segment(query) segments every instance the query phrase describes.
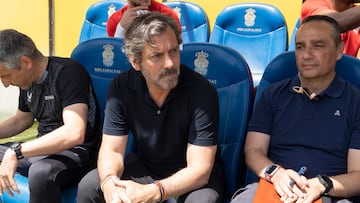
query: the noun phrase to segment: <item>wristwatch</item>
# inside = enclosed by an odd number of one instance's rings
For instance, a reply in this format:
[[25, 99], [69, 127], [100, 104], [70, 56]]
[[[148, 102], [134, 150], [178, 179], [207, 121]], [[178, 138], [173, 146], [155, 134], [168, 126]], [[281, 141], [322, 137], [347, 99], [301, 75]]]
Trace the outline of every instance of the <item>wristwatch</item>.
[[331, 179], [328, 176], [324, 175], [318, 175], [317, 177], [320, 183], [325, 187], [325, 191], [324, 191], [323, 195], [328, 195], [328, 194], [333, 187], [333, 183]]
[[280, 167], [280, 166], [276, 164], [272, 164], [270, 165], [265, 169], [264, 176], [267, 181], [271, 182], [271, 178], [273, 177]]
[[9, 147], [15, 152], [15, 153], [18, 160], [22, 159], [23, 158], [25, 157], [22, 155], [21, 148], [21, 143], [17, 142], [16, 142], [14, 143]]

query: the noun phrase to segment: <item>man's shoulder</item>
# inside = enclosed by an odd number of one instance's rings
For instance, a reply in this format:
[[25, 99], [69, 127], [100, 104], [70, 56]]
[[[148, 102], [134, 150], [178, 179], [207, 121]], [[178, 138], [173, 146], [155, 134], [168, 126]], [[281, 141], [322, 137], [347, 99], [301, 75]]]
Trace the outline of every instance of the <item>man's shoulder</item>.
[[112, 80], [112, 83], [117, 83], [113, 85], [115, 85], [122, 88], [128, 88], [132, 87], [136, 88], [136, 85], [141, 77], [141, 73], [139, 71], [135, 71], [132, 67], [131, 69], [116, 75]]
[[265, 87], [264, 86], [264, 90], [271, 91], [281, 91], [285, 89], [289, 89], [292, 85], [296, 84], [296, 77], [290, 77], [292, 78], [288, 78], [280, 80], [270, 84]]

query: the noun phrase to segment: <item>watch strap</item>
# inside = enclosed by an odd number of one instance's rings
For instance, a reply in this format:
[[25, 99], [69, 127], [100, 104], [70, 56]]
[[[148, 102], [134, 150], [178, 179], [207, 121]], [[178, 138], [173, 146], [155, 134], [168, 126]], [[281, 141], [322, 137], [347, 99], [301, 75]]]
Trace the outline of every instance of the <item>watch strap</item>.
[[272, 164], [270, 165], [265, 169], [264, 176], [267, 181], [271, 182], [272, 177], [274, 176], [277, 171], [281, 168], [281, 166], [276, 164]]
[[21, 151], [21, 143], [14, 143], [10, 148], [14, 151], [18, 160], [23, 159], [21, 158], [25, 158], [24, 157]]
[[333, 183], [331, 179], [328, 176], [324, 175], [318, 175], [317, 177], [320, 183], [325, 187], [325, 191], [324, 191], [323, 195], [328, 195], [328, 194], [333, 187]]

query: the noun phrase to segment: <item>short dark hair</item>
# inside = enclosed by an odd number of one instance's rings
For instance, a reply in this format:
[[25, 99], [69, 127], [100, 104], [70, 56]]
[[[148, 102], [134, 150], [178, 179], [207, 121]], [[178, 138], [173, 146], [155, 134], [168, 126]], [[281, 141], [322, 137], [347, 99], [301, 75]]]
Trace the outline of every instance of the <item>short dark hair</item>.
[[328, 16], [324, 15], [313, 15], [307, 17], [302, 21], [300, 26], [299, 28], [303, 25], [309, 22], [314, 21], [324, 21], [329, 23], [333, 28], [333, 36], [336, 46], [338, 46], [341, 42], [341, 30], [339, 25], [336, 20]]

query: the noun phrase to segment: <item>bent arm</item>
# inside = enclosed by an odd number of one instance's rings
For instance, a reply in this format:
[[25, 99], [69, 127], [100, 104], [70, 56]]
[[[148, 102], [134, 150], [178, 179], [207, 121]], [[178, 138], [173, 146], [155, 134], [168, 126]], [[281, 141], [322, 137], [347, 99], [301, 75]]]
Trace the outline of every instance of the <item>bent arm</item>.
[[360, 194], [360, 150], [358, 149], [349, 149], [348, 154], [348, 172], [345, 174], [330, 177], [333, 183], [333, 189], [331, 190], [330, 191], [329, 195], [337, 197], [351, 197]]
[[100, 178], [100, 182], [102, 183], [108, 176], [113, 175], [118, 176], [116, 177], [121, 177], [122, 174], [124, 169], [124, 156], [128, 138], [128, 136], [118, 136], [103, 134], [102, 139], [102, 140], [99, 152], [98, 160], [97, 165], [98, 163], [98, 170]]
[[25, 157], [29, 157], [36, 156], [53, 154], [75, 146], [83, 143], [85, 139], [86, 128], [87, 124], [88, 106], [84, 103], [77, 103], [68, 106], [64, 108], [63, 113], [63, 117], [64, 125], [37, 139], [23, 143], [22, 146], [22, 152]]
[[1, 123], [0, 124], [0, 139], [14, 136], [31, 127], [34, 121], [34, 118], [31, 112], [25, 112], [18, 110], [17, 110], [16, 114], [8, 119]]
[[273, 163], [267, 156], [269, 145], [270, 140], [270, 136], [266, 134], [258, 132], [250, 131], [247, 135], [244, 149], [245, 151], [245, 160], [248, 167], [255, 173], [260, 177], [264, 178], [264, 172], [266, 167]]
[[200, 146], [188, 144], [186, 158], [187, 156], [187, 166], [166, 179], [160, 180], [166, 191], [168, 197], [174, 197], [179, 196], [188, 192], [199, 188], [207, 184], [214, 164], [217, 146]]
[[345, 10], [341, 12], [338, 12], [334, 10], [330, 9], [323, 10], [316, 14], [323, 15], [327, 15], [330, 17], [334, 18], [338, 23], [342, 30], [340, 31], [345, 32], [354, 29], [360, 26], [360, 7], [358, 6], [357, 6]]

